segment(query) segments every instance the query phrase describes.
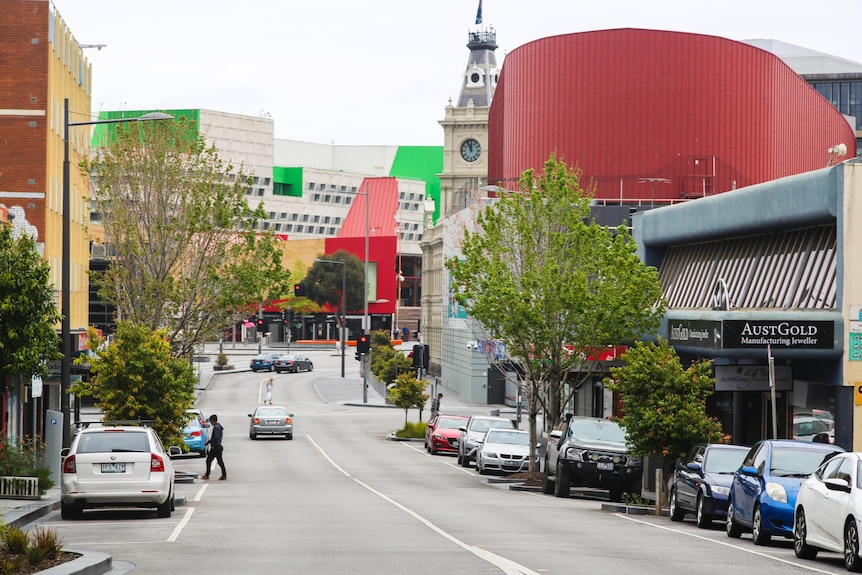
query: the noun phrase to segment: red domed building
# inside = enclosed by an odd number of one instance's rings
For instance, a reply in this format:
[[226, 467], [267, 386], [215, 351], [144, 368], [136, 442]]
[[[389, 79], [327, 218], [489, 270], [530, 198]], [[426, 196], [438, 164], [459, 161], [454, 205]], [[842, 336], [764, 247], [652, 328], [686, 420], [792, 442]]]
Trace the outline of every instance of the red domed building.
[[855, 134], [847, 120], [830, 103], [775, 55], [747, 44], [713, 36], [660, 30], [614, 29], [542, 38], [513, 50], [506, 57], [489, 116], [489, 183], [513, 188], [524, 169], [540, 167], [551, 153], [583, 170], [583, 181], [596, 183], [596, 199], [645, 206], [707, 196], [824, 167], [829, 161], [829, 148], [845, 142], [848, 158], [856, 155]]

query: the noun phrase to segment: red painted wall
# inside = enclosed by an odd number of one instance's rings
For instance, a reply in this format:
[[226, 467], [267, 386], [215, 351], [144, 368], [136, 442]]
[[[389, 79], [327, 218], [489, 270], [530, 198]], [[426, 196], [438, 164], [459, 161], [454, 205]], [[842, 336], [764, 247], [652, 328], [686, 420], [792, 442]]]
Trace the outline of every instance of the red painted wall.
[[[376, 262], [377, 272], [377, 298], [388, 300], [388, 303], [369, 303], [369, 314], [393, 314], [395, 310], [397, 296], [396, 269], [396, 239], [395, 235], [369, 237], [368, 262]], [[364, 235], [360, 237], [338, 238], [326, 238], [325, 243], [326, 254], [333, 254], [340, 250], [345, 250], [357, 256], [361, 261], [365, 262], [365, 239]]]
[[[717, 193], [827, 166], [829, 147], [845, 142], [849, 158], [856, 156], [855, 134], [844, 118], [821, 96], [777, 57], [753, 46], [717, 37], [676, 32], [634, 29], [615, 29], [549, 37], [521, 46], [507, 55], [489, 117], [489, 181], [514, 190], [520, 173], [530, 167], [539, 169], [553, 151], [570, 166], [578, 165], [583, 170], [582, 183], [596, 182], [598, 199], [676, 199]], [[666, 178], [671, 184], [638, 181], [644, 178]]]

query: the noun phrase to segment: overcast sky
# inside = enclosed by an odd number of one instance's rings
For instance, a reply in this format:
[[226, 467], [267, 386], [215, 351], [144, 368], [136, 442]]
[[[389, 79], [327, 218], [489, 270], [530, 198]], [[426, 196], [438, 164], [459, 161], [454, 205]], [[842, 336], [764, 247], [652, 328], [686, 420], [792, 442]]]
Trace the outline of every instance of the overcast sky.
[[[106, 44], [106, 48], [84, 50], [94, 70], [93, 111], [127, 109], [167, 109], [200, 108], [255, 116], [268, 115], [274, 119], [276, 138], [347, 145], [442, 145], [442, 130], [438, 123], [450, 98], [457, 99], [468, 55], [467, 32], [476, 29], [477, 0], [52, 0], [80, 44]], [[807, 0], [724, 0], [715, 3], [692, 0], [597, 0], [482, 0], [483, 27], [493, 27], [497, 34], [497, 63], [502, 65], [506, 53], [530, 41], [553, 35], [614, 28], [633, 27], [711, 34], [735, 40], [762, 38], [775, 39], [862, 63], [862, 42], [858, 31], [862, 6], [857, 0], [833, 6]]]

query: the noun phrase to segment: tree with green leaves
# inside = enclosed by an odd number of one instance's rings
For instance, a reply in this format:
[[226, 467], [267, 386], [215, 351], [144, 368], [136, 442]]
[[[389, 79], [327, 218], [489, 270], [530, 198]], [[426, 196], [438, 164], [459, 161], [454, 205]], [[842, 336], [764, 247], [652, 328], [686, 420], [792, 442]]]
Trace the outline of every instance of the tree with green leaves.
[[645, 265], [638, 256], [636, 245], [625, 225], [612, 230], [594, 223], [590, 217], [591, 190], [580, 187], [580, 169], [570, 169], [552, 154], [539, 174], [529, 168], [519, 178], [519, 191], [503, 192], [500, 198], [478, 213], [475, 230], [465, 230], [460, 254], [445, 261], [452, 275], [454, 298], [481, 327], [485, 339], [494, 342], [493, 351], [485, 357], [513, 376], [526, 397], [532, 446], [536, 444], [536, 421], [539, 408], [544, 407], [549, 421], [556, 421], [576, 389], [593, 376], [595, 352], [656, 330], [663, 312], [657, 269]]
[[398, 376], [391, 388], [389, 388], [389, 398], [390, 402], [397, 406], [405, 410], [405, 426], [406, 428], [409, 409], [414, 408], [419, 409], [419, 420], [422, 421], [422, 411], [430, 396], [424, 393], [427, 383], [419, 380], [414, 376], [408, 373], [405, 373]]
[[666, 478], [672, 470], [676, 459], [685, 455], [694, 443], [728, 443], [730, 438], [723, 434], [720, 422], [706, 413], [706, 400], [713, 392], [712, 360], [700, 360], [684, 369], [674, 348], [662, 337], [656, 342], [639, 342], [622, 356], [625, 366], [611, 368], [611, 376], [605, 380], [610, 390], [619, 392], [623, 412], [617, 419], [624, 428], [635, 454], [644, 457], [656, 454], [662, 456], [662, 467]]
[[261, 304], [288, 295], [290, 272], [284, 268], [277, 238], [260, 224], [267, 217], [262, 204], [250, 207], [246, 195], [253, 185], [253, 179], [220, 158], [214, 146], [207, 146], [195, 122], [182, 116], [172, 121], [117, 123], [93, 160], [82, 164], [82, 171], [93, 176], [93, 196], [102, 222], [111, 265], [99, 280], [101, 296], [115, 304], [119, 318], [147, 326], [151, 331], [164, 328], [175, 355], [188, 358], [202, 342], [218, 339], [225, 327], [241, 319]]
[[[364, 310], [364, 264], [356, 255], [344, 250], [339, 250], [333, 254], [321, 256], [317, 259], [329, 261], [315, 261], [313, 265], [308, 271], [301, 283], [305, 288], [307, 298], [322, 306], [326, 305], [341, 314], [342, 287], [346, 285], [346, 294], [345, 301], [346, 311]], [[342, 264], [329, 263], [330, 261], [345, 262]]]
[[38, 251], [33, 237], [25, 233], [16, 236], [11, 225], [0, 223], [0, 327], [0, 376], [4, 385], [10, 385], [12, 376], [23, 376], [29, 379], [32, 375], [47, 376], [47, 361], [60, 358], [59, 341], [55, 326], [62, 319], [55, 305], [52, 287], [49, 283], [50, 268]]
[[89, 334], [89, 347], [96, 353], [88, 359], [92, 374], [89, 382], [75, 382], [69, 390], [76, 395], [94, 397], [104, 414], [104, 421], [149, 421], [166, 446], [174, 445], [184, 448], [182, 430], [185, 420], [185, 411], [193, 406], [196, 378], [191, 362], [173, 355], [166, 329], [153, 331], [143, 324], [120, 321], [112, 342], [108, 346], [92, 327]]

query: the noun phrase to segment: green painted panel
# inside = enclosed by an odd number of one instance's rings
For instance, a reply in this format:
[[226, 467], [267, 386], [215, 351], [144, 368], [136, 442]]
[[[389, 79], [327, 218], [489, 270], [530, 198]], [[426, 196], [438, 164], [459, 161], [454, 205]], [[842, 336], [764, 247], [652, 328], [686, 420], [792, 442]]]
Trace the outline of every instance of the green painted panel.
[[273, 193], [277, 196], [283, 196], [302, 197], [303, 185], [303, 167], [287, 167], [273, 166]]
[[[134, 110], [112, 111], [104, 111], [99, 113], [99, 121], [124, 119], [127, 118], [136, 118], [152, 112], [160, 112], [172, 115], [176, 118], [181, 117], [185, 117], [196, 126], [196, 132], [195, 137], [200, 137], [200, 109], [189, 109], [187, 110]], [[102, 147], [112, 132], [110, 130], [112, 124], [95, 124], [91, 143], [91, 147], [96, 148]]]
[[438, 176], [443, 170], [443, 146], [399, 146], [392, 164], [389, 175], [393, 177], [399, 177], [422, 180], [426, 182], [426, 194], [435, 201], [435, 209], [434, 220], [439, 219], [440, 199], [440, 180]]

